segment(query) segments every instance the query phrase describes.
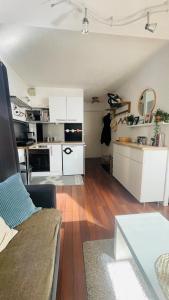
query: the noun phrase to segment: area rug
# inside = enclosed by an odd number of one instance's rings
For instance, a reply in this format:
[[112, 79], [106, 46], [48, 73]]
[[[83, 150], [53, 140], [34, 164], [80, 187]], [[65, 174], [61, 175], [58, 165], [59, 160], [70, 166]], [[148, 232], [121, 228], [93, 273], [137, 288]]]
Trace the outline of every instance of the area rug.
[[132, 259], [125, 260], [115, 261], [113, 253], [113, 240], [100, 240], [96, 241], [85, 242], [83, 245], [84, 261], [85, 265], [86, 281], [87, 288], [88, 300], [154, 300], [152, 295], [137, 266]]
[[35, 176], [31, 178], [31, 184], [35, 185], [38, 184], [53, 184], [57, 186], [62, 186], [66, 185], [70, 186], [77, 185], [82, 185], [84, 184], [83, 179], [81, 175], [73, 175], [69, 176], [41, 176], [37, 177]]

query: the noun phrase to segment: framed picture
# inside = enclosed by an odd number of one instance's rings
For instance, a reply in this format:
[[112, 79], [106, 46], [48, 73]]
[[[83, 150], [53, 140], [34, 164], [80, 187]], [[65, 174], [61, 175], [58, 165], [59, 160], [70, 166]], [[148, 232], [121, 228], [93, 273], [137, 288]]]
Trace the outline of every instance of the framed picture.
[[134, 118], [134, 120], [133, 125], [137, 125], [139, 121], [139, 117], [140, 116]]

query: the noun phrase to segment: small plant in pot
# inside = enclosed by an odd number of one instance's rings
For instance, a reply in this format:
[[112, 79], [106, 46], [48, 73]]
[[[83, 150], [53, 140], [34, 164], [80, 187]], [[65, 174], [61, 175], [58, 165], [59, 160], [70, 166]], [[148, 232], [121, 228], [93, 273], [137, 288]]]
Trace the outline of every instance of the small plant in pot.
[[134, 121], [134, 115], [130, 114], [132, 115], [128, 115], [126, 118], [128, 126], [129, 125], [133, 125]]
[[169, 114], [166, 112], [164, 112], [163, 116], [163, 120], [165, 123], [169, 123]]
[[160, 109], [156, 109], [158, 110], [155, 112], [155, 122], [159, 123], [158, 122], [164, 121], [164, 111]]

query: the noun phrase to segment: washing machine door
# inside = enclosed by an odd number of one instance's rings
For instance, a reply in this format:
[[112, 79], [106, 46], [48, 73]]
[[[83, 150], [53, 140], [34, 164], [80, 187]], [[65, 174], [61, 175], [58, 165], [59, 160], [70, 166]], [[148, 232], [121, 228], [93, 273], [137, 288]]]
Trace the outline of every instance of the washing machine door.
[[73, 151], [70, 147], [66, 147], [63, 151], [65, 154], [70, 155]]
[[64, 146], [63, 147], [63, 174], [66, 175], [74, 175], [83, 174], [84, 172], [84, 161], [83, 150], [83, 146], [81, 145], [66, 145]]

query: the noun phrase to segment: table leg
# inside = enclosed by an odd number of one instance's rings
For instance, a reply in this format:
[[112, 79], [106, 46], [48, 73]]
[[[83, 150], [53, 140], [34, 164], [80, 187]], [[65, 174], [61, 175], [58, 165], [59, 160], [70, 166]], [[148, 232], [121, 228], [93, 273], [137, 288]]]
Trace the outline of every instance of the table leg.
[[115, 222], [115, 231], [114, 248], [114, 256], [116, 260], [127, 259], [131, 258], [132, 256], [130, 251], [122, 234], [120, 230], [116, 221]]

